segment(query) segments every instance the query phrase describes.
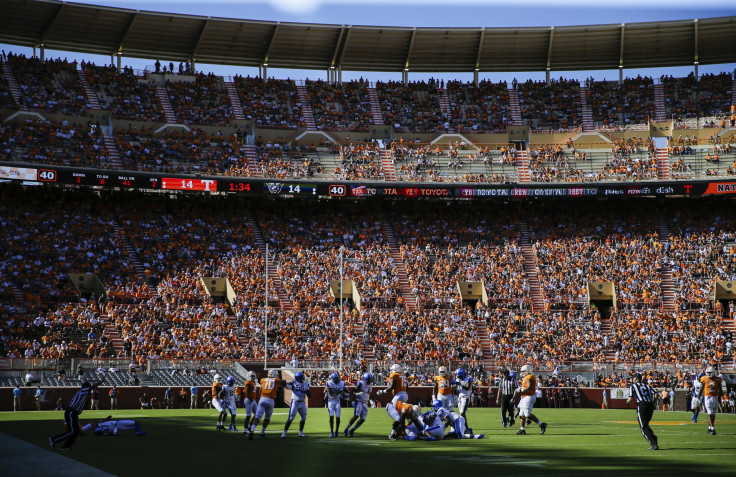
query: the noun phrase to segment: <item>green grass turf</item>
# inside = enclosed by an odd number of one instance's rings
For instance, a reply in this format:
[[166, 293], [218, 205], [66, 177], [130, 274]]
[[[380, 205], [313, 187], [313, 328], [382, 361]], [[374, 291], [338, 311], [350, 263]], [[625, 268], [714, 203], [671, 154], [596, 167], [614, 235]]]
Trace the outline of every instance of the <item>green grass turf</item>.
[[[114, 417], [139, 420], [148, 435], [142, 438], [128, 432], [116, 437], [81, 436], [71, 451], [62, 455], [116, 475], [124, 476], [159, 475], [191, 475], [221, 470], [252, 475], [252, 471], [271, 469], [270, 475], [324, 476], [334, 472], [347, 476], [368, 475], [382, 477], [387, 472], [398, 475], [436, 475], [440, 472], [470, 472], [474, 475], [512, 476], [583, 475], [694, 475], [715, 474], [736, 475], [736, 415], [720, 414], [716, 423], [717, 436], [707, 435], [706, 415], [702, 414], [699, 424], [691, 424], [689, 412], [655, 413], [652, 426], [659, 439], [661, 451], [648, 451], [649, 445], [640, 433], [635, 410], [566, 410], [537, 409], [537, 415], [550, 425], [546, 435], [541, 436], [537, 425], [527, 426], [528, 436], [515, 436], [516, 429], [502, 429], [498, 408], [469, 410], [468, 416], [473, 430], [487, 434], [484, 440], [451, 440], [439, 442], [392, 442], [387, 439], [391, 421], [382, 407], [370, 410], [368, 419], [352, 438], [329, 439], [329, 426], [326, 409], [310, 409], [306, 426], [307, 439], [297, 438], [298, 422], [293, 424], [287, 439], [280, 439], [287, 409], [276, 409], [266, 439], [249, 441], [240, 432], [215, 432], [216, 411], [210, 410], [125, 410], [112, 412]], [[36, 445], [31, 461], [49, 456], [48, 436], [61, 432], [62, 413], [49, 411], [0, 413], [0, 432]], [[82, 424], [108, 416], [112, 411], [85, 411], [81, 417]], [[343, 409], [342, 429], [352, 414], [352, 409]], [[242, 429], [244, 416], [237, 416], [237, 426]], [[13, 475], [13, 468], [0, 472], [5, 475]]]

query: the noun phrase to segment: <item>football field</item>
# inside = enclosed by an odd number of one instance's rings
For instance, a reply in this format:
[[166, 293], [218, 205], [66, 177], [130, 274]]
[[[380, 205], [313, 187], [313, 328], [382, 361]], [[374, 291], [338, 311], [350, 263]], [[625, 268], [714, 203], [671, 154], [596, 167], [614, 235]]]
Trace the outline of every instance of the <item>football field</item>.
[[[308, 438], [297, 438], [298, 422], [293, 424], [286, 439], [280, 439], [287, 409], [276, 409], [265, 439], [248, 440], [239, 432], [215, 431], [216, 410], [86, 411], [81, 416], [82, 424], [106, 417], [139, 420], [147, 436], [137, 436], [132, 432], [113, 437], [94, 436], [90, 433], [79, 437], [71, 452], [50, 451], [47, 437], [61, 432], [62, 413], [53, 411], [0, 413], [0, 473], [4, 476], [35, 475], [117, 475], [122, 476], [219, 474], [316, 476], [334, 475], [387, 477], [391, 475], [451, 475], [461, 472], [471, 475], [507, 476], [588, 475], [736, 475], [736, 415], [720, 414], [716, 423], [717, 436], [707, 435], [707, 416], [701, 414], [698, 424], [691, 423], [689, 412], [655, 412], [652, 427], [658, 436], [661, 450], [651, 451], [637, 424], [635, 410], [565, 410], [538, 409], [536, 414], [549, 425], [546, 435], [540, 435], [538, 425], [528, 425], [526, 437], [514, 435], [518, 427], [503, 429], [498, 408], [469, 409], [469, 423], [476, 433], [486, 433], [483, 440], [453, 440], [434, 442], [388, 441], [391, 421], [383, 408], [370, 410], [366, 423], [350, 438], [330, 439], [326, 409], [310, 409], [305, 430]], [[352, 409], [343, 409], [342, 429], [352, 416]], [[243, 416], [237, 416], [237, 425], [242, 432]]]

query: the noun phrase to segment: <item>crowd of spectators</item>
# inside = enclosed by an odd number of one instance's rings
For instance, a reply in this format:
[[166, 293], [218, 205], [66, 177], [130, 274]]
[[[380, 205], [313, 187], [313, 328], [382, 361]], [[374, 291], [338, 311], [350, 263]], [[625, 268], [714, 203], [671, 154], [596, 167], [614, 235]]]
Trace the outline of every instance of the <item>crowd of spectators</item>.
[[83, 63], [82, 68], [85, 72], [88, 82], [97, 95], [101, 108], [110, 111], [114, 119], [121, 119], [160, 123], [166, 122], [164, 113], [158, 99], [155, 85], [146, 79], [139, 79], [131, 68], [127, 67], [120, 71], [112, 66], [97, 66], [92, 63]]
[[494, 83], [486, 80], [478, 81], [477, 87], [474, 83], [465, 83], [458, 81], [447, 81], [447, 93], [450, 105], [452, 125], [456, 132], [489, 133], [495, 133], [504, 131], [510, 116], [510, 110], [507, 86], [506, 82]]
[[179, 121], [185, 124], [193, 124], [217, 126], [227, 126], [234, 117], [233, 110], [227, 90], [221, 77], [210, 74], [197, 73], [191, 82], [183, 79], [179, 80], [167, 80], [166, 85], [171, 105]]
[[[0, 109], [11, 109], [16, 104], [14, 99], [4, 72], [1, 66], [0, 67]], [[0, 59], [0, 66], [3, 63]]]
[[319, 80], [315, 81], [306, 80], [305, 84], [309, 103], [312, 110], [317, 128], [321, 130], [331, 130], [365, 132], [373, 121], [367, 81], [354, 81], [341, 83], [330, 83]]
[[578, 81], [561, 78], [557, 80], [553, 80], [548, 84], [544, 82], [537, 82], [530, 80], [517, 85], [522, 120], [534, 129], [570, 130], [580, 127], [581, 121], [580, 88]]
[[418, 133], [441, 132], [446, 131], [449, 127], [449, 119], [442, 114], [439, 101], [440, 89], [444, 87], [443, 82], [432, 79], [425, 81], [406, 83], [392, 81], [386, 82], [376, 82], [376, 89], [381, 109], [385, 123], [393, 126], [395, 132], [404, 133], [411, 132]]
[[37, 120], [28, 120], [24, 122], [7, 122], [0, 124], [0, 151], [2, 151], [2, 161], [14, 161], [53, 165], [61, 165], [81, 167], [112, 168], [113, 166], [109, 157], [100, 128], [74, 124], [70, 124], [65, 120], [61, 123], [50, 122]]
[[641, 138], [630, 137], [625, 139], [618, 139], [614, 141], [610, 156], [606, 161], [603, 168], [601, 179], [628, 180], [649, 180], [658, 178], [658, 169], [655, 149], [653, 143], [646, 144]]
[[20, 89], [20, 102], [31, 110], [59, 113], [75, 116], [85, 116], [88, 108], [88, 101], [82, 88], [76, 73], [76, 63], [69, 62], [65, 59], [54, 59], [43, 61], [38, 58], [26, 58], [23, 54], [7, 54], [7, 61], [13, 72]]
[[116, 132], [115, 138], [123, 169], [183, 173], [202, 173], [223, 174], [235, 170], [239, 171], [241, 175], [248, 175], [247, 161], [242, 144], [236, 136], [227, 137], [220, 134], [210, 135], [198, 128], [190, 131], [178, 130], [167, 130], [161, 133], [129, 127], [128, 129], [121, 129]]
[[246, 118], [253, 119], [255, 128], [272, 129], [297, 129], [302, 122], [302, 111], [296, 86], [292, 80], [286, 80], [266, 79], [236, 76], [234, 82]]

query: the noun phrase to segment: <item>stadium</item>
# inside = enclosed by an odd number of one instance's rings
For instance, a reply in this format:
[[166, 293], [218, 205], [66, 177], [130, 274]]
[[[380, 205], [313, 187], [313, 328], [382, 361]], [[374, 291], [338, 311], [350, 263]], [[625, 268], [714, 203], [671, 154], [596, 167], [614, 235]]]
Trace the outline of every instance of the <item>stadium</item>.
[[[733, 474], [736, 451], [736, 326], [736, 77], [736, 16], [604, 25], [501, 28], [390, 27], [254, 21], [41, 0], [5, 0], [0, 3], [0, 44], [32, 49], [32, 55], [3, 51], [0, 61], [0, 435], [0, 465], [12, 475], [131, 475], [143, 472], [206, 472], [236, 455], [248, 471], [373, 475], [387, 464], [395, 473], [463, 470], [508, 475]], [[78, 426], [68, 413], [80, 401], [79, 428], [110, 416], [139, 433], [108, 439], [84, 430], [73, 448], [48, 438]], [[426, 421], [443, 407], [468, 425], [429, 440]], [[519, 418], [501, 416], [504, 370], [511, 370]], [[654, 441], [646, 435], [638, 375], [652, 392]], [[223, 76], [200, 70], [201, 64], [256, 68], [258, 76]], [[278, 69], [318, 70], [324, 80], [296, 80], [270, 76]], [[245, 407], [272, 392], [273, 421], [254, 410], [255, 423]], [[615, 70], [617, 81], [565, 78], [565, 72]], [[542, 81], [492, 81], [493, 74], [538, 71]], [[720, 389], [707, 407], [697, 390], [716, 379]], [[233, 391], [233, 405], [217, 414], [222, 389]], [[526, 396], [534, 396], [534, 413], [523, 436]], [[342, 80], [356, 71], [386, 76], [378, 80]], [[148, 60], [144, 70], [122, 65], [123, 57]], [[291, 426], [297, 404], [303, 401], [306, 422]], [[641, 67], [662, 69], [655, 77], [626, 74]], [[81, 61], [50, 57], [46, 50], [81, 55]], [[670, 76], [670, 67], [693, 67], [690, 75]], [[723, 66], [722, 73], [698, 73], [704, 67]], [[450, 405], [433, 405], [446, 395]]]

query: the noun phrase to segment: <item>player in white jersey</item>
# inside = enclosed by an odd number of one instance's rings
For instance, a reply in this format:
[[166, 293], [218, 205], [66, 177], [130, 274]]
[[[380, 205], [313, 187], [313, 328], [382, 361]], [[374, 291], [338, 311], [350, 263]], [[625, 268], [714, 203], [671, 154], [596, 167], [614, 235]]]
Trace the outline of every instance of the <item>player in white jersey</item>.
[[330, 438], [339, 437], [339, 433], [341, 409], [341, 399], [345, 393], [346, 389], [344, 381], [341, 378], [339, 373], [333, 372], [326, 384], [324, 393], [327, 395], [327, 403], [329, 416], [330, 430], [331, 428]]
[[[353, 437], [355, 430], [363, 424], [367, 417], [368, 409], [373, 386], [372, 375], [367, 372], [363, 374], [362, 379], [356, 383], [353, 393], [355, 397], [354, 406], [354, 414], [345, 429], [344, 436], [348, 436]], [[351, 430], [351, 426], [355, 423], [355, 425]]]
[[307, 417], [307, 407], [306, 398], [311, 396], [310, 386], [302, 372], [297, 372], [294, 377], [294, 380], [286, 383], [285, 387], [293, 392], [288, 417], [281, 438], [285, 438], [288, 430], [292, 422], [298, 413], [300, 417], [299, 432], [298, 437], [307, 437], [303, 432]]
[[119, 431], [135, 431], [137, 436], [144, 436], [147, 434], [141, 430], [140, 423], [134, 420], [112, 420], [109, 416], [108, 418], [98, 423], [94, 430], [94, 434], [100, 436], [117, 436]]
[[465, 418], [455, 412], [444, 407], [442, 400], [435, 400], [432, 404], [434, 411], [440, 420], [445, 423], [445, 427], [450, 427], [451, 430], [447, 432], [444, 436], [445, 439], [450, 438], [467, 438], [482, 439], [485, 434], [473, 434], [472, 429], [467, 428]]
[[[235, 380], [231, 375], [226, 379], [226, 383], [223, 387], [223, 392], [222, 403], [224, 411], [225, 412], [230, 414], [230, 423], [227, 430], [233, 431], [237, 431], [235, 423], [237, 412], [237, 407], [235, 399]], [[223, 423], [224, 425], [224, 418]]]
[[691, 409], [693, 413], [691, 419], [693, 423], [697, 423], [698, 417], [700, 410], [702, 402], [701, 398], [699, 397], [701, 389], [703, 385], [700, 380], [704, 375], [703, 373], [699, 373], [694, 379], [692, 383], [691, 398]]
[[465, 419], [467, 427], [467, 417], [466, 413], [471, 400], [473, 383], [473, 378], [467, 375], [466, 371], [462, 367], [456, 370], [456, 378], [455, 382], [457, 395], [457, 400], [458, 412]]

